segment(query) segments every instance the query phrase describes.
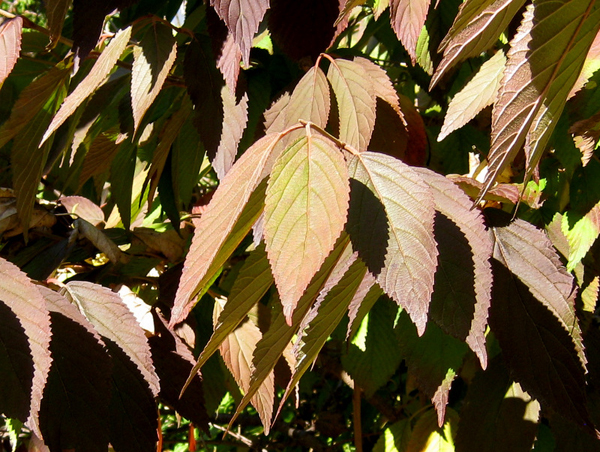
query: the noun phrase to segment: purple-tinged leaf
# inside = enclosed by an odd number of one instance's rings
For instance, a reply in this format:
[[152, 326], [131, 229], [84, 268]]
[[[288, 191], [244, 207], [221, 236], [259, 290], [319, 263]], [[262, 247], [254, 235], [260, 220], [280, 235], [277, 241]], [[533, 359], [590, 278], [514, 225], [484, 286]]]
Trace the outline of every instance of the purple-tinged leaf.
[[440, 45], [439, 52], [443, 51], [444, 56], [431, 80], [430, 89], [434, 87], [448, 70], [460, 62], [468, 58], [477, 56], [491, 47], [497, 42], [500, 35], [506, 29], [510, 22], [524, 4], [526, 0], [487, 0], [483, 1], [475, 0], [468, 0], [461, 4], [458, 14], [450, 30]]
[[568, 130], [569, 133], [573, 134], [573, 140], [576, 146], [582, 153], [582, 165], [586, 166], [593, 156], [600, 139], [600, 113], [597, 113], [589, 118], [575, 122]]
[[241, 63], [242, 54], [231, 33], [229, 34], [223, 43], [220, 53], [218, 57], [217, 66], [224, 78], [226, 85], [230, 90], [235, 91], [241, 67], [240, 63]]
[[63, 196], [57, 201], [66, 209], [68, 213], [84, 219], [95, 226], [98, 226], [105, 221], [104, 213], [100, 207], [88, 199], [82, 196]]
[[337, 99], [339, 118], [339, 139], [360, 151], [366, 151], [374, 128], [376, 115], [376, 105], [374, 84], [369, 74], [362, 64], [347, 60], [337, 59], [330, 65], [327, 76]]
[[348, 173], [344, 159], [339, 149], [331, 142], [319, 135], [313, 134], [307, 125], [306, 136], [289, 147], [281, 154], [274, 166], [268, 183], [265, 201], [265, 222], [264, 235], [267, 253], [286, 319], [290, 322], [297, 303], [313, 277], [333, 248], [346, 222], [349, 198]]
[[5, 20], [0, 26], [0, 85], [6, 79], [13, 69], [20, 55], [23, 20], [20, 16], [14, 17], [16, 18]]
[[160, 390], [159, 381], [152, 363], [150, 349], [144, 332], [133, 314], [122, 301], [119, 295], [106, 288], [93, 283], [73, 281], [66, 285], [65, 292], [76, 304], [102, 337], [111, 341], [122, 350], [127, 357], [132, 361], [143, 376], [152, 393], [156, 396]]
[[360, 57], [356, 57], [353, 61], [363, 67], [368, 74], [371, 80], [373, 89], [375, 95], [385, 101], [392, 106], [404, 122], [404, 116], [400, 108], [399, 97], [389, 77], [384, 69], [380, 66], [365, 58]]
[[52, 133], [58, 129], [75, 111], [100, 85], [104, 83], [127, 45], [131, 35], [131, 26], [118, 32], [102, 52], [100, 56], [89, 73], [66, 98], [47, 129], [43, 137], [40, 145], [44, 143]]
[[[188, 255], [187, 255], [170, 322], [171, 326], [180, 322], [186, 317], [195, 304], [195, 298], [213, 277], [208, 270], [215, 266], [220, 267], [228, 257], [219, 252], [233, 231], [252, 195], [260, 183], [271, 170], [275, 155], [276, 145], [281, 135], [271, 134], [261, 139], [245, 152], [223, 179], [206, 209], [195, 225], [196, 229]], [[237, 234], [238, 239], [231, 242], [231, 253], [250, 229], [262, 211], [262, 199], [260, 199], [255, 218], [248, 218], [247, 227], [239, 230]], [[219, 260], [214, 260], [220, 256]]]
[[416, 172], [400, 161], [385, 155], [365, 152], [349, 160], [349, 173], [351, 178], [351, 200], [347, 227], [354, 247], [383, 290], [409, 313], [420, 334], [424, 333], [433, 286], [438, 253], [433, 234], [434, 212], [434, 201], [432, 192]]
[[68, 9], [71, 6], [72, 0], [46, 0], [45, 2], [46, 15], [48, 23], [48, 28], [50, 32], [50, 42], [48, 47], [53, 48], [58, 42], [61, 36], [64, 23]]
[[485, 334], [491, 295], [492, 278], [489, 260], [492, 253], [492, 244], [486, 231], [483, 218], [479, 212], [471, 209], [473, 203], [468, 196], [449, 179], [426, 169], [415, 168], [415, 170], [430, 187], [434, 197], [435, 207], [446, 219], [437, 216], [434, 230], [440, 251], [439, 260], [440, 269], [436, 274], [436, 283], [430, 309], [430, 316], [447, 333], [466, 342], [479, 358], [481, 365], [485, 369], [487, 361]]
[[98, 250], [106, 255], [110, 261], [116, 264], [124, 259], [123, 252], [118, 247], [104, 232], [82, 218], [80, 218], [75, 220], [73, 224], [79, 235], [89, 240]]
[[61, 295], [44, 287], [38, 287], [50, 312], [52, 332], [50, 348], [54, 358], [45, 389], [40, 411], [40, 428], [44, 435], [44, 440], [51, 450], [63, 450], [69, 448], [94, 452], [106, 451], [109, 443], [109, 403], [111, 395], [111, 360], [104, 346], [102, 339], [77, 308]]
[[484, 63], [475, 75], [464, 88], [453, 97], [448, 107], [442, 128], [437, 140], [441, 141], [447, 136], [455, 130], [463, 126], [472, 119], [482, 110], [492, 104], [496, 99], [501, 80], [506, 63], [506, 58], [503, 51], [499, 50], [493, 57]]
[[92, 142], [83, 162], [82, 169], [80, 173], [78, 184], [80, 188], [85, 182], [91, 178], [99, 175], [109, 170], [114, 159], [119, 152], [121, 144], [117, 144], [113, 138], [104, 133], [100, 133]]
[[222, 134], [220, 143], [215, 156], [211, 163], [220, 181], [233, 166], [238, 150], [238, 146], [248, 122], [248, 97], [246, 93], [238, 103], [235, 96], [228, 87], [223, 87], [221, 91], [222, 96], [224, 113]]
[[[38, 418], [43, 392], [47, 379], [52, 360], [49, 347], [51, 335], [50, 317], [43, 298], [36, 287], [30, 282], [29, 278], [14, 265], [0, 258], [0, 300], [4, 306], [9, 308], [5, 314], [11, 313], [10, 321], [6, 316], [2, 316], [12, 329], [11, 334], [16, 333], [24, 335], [28, 344], [27, 362], [13, 356], [10, 360], [18, 359], [9, 368], [14, 365], [18, 375], [17, 379], [19, 384], [12, 386], [3, 385], [0, 401], [2, 405], [2, 412], [10, 416], [18, 417], [23, 421], [27, 421], [28, 425], [38, 436], [42, 436], [39, 427]], [[8, 356], [15, 352], [22, 353], [26, 343], [12, 342]], [[27, 381], [20, 381], [20, 376], [27, 376]], [[20, 395], [13, 395], [12, 391], [25, 393]], [[23, 401], [29, 402], [24, 406]]]
[[131, 80], [131, 98], [134, 122], [134, 130], [137, 130], [144, 115], [157, 97], [175, 61], [177, 53], [177, 44], [173, 35], [173, 29], [156, 20], [146, 32], [138, 45], [134, 46], [133, 53], [134, 59]]
[[392, 27], [397, 36], [410, 56], [413, 64], [415, 63], [417, 41], [425, 22], [430, 4], [430, 0], [390, 0], [390, 19]]
[[269, 7], [269, 0], [211, 0], [210, 2], [219, 16], [226, 24], [235, 42], [241, 51], [244, 66], [249, 66], [249, 56], [253, 38], [263, 18], [266, 11]]
[[346, 340], [353, 338], [363, 319], [383, 293], [382, 289], [376, 284], [375, 278], [370, 272], [366, 272], [361, 283], [348, 307], [348, 315], [349, 319], [346, 337]]
[[267, 134], [276, 131], [281, 131], [285, 129], [285, 111], [291, 100], [291, 95], [286, 92], [277, 99], [264, 113], [264, 122], [263, 124]]

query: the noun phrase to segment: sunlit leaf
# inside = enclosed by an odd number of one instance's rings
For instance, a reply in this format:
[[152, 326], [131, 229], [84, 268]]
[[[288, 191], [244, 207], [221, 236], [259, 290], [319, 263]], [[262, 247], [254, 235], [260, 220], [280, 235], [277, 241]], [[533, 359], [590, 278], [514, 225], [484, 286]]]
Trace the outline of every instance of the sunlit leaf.
[[395, 32], [410, 56], [414, 65], [416, 55], [415, 53], [417, 41], [425, 22], [429, 8], [430, 0], [390, 0], [390, 21]]
[[569, 93], [568, 98], [569, 99], [576, 94], [579, 90], [585, 86], [594, 73], [600, 69], [600, 31], [598, 31], [586, 57], [582, 70], [577, 80]]
[[114, 263], [118, 263], [123, 257], [123, 253], [113, 241], [109, 238], [98, 228], [82, 218], [80, 218], [75, 220], [73, 225], [81, 236], [86, 238], [99, 250], [103, 253]]
[[104, 83], [127, 45], [131, 35], [131, 26], [119, 31], [103, 51], [90, 72], [69, 95], [64, 101], [59, 110], [48, 127], [42, 139], [42, 143], [64, 123], [69, 116], [71, 116], [87, 97], [91, 95], [100, 85]]
[[20, 16], [14, 17], [16, 18], [5, 20], [0, 26], [0, 54], [2, 57], [0, 64], [0, 84], [4, 82], [4, 81], [12, 71], [20, 55], [23, 20]]
[[134, 131], [138, 128], [144, 115], [153, 102], [160, 91], [175, 61], [177, 50], [176, 42], [171, 28], [161, 23], [156, 20], [140, 40], [140, 44], [135, 46], [133, 52], [134, 58], [131, 82], [131, 98], [134, 122]]
[[433, 291], [435, 270], [437, 265], [437, 250], [433, 235], [434, 205], [432, 192], [415, 171], [401, 162], [386, 155], [365, 152], [357, 156], [353, 156], [349, 163], [349, 173], [351, 178], [351, 200], [347, 227], [354, 247], [386, 294], [408, 311], [420, 334], [424, 332], [431, 295]]
[[442, 141], [445, 137], [455, 130], [461, 127], [471, 120], [482, 110], [493, 103], [496, 99], [497, 94], [501, 79], [506, 63], [506, 58], [503, 52], [500, 50], [490, 59], [483, 64], [480, 69], [464, 88], [453, 97], [448, 107], [442, 128], [438, 137], [438, 141]]
[[459, 415], [453, 409], [449, 408], [447, 414], [447, 418], [445, 423], [442, 428], [437, 426], [437, 420], [434, 411], [428, 411], [421, 415], [415, 424], [405, 452], [454, 452], [454, 437], [456, 436], [457, 426], [459, 419]]
[[411, 429], [411, 424], [409, 419], [403, 419], [387, 427], [379, 438], [373, 449], [373, 452], [405, 452], [410, 437]]
[[220, 143], [215, 156], [211, 163], [220, 180], [231, 168], [237, 155], [239, 142], [240, 142], [248, 121], [248, 97], [246, 93], [239, 102], [236, 102], [236, 98], [228, 87], [223, 87], [221, 91], [224, 113], [222, 134]]
[[218, 57], [217, 66], [222, 74], [226, 84], [232, 92], [236, 88], [241, 66], [242, 53], [235, 41], [232, 33], [229, 33], [221, 48], [221, 52]]
[[275, 163], [267, 188], [265, 203], [265, 238], [267, 253], [286, 318], [290, 321], [296, 305], [312, 278], [321, 266], [332, 249], [343, 228], [346, 221], [349, 197], [349, 189], [346, 165], [341, 153], [331, 142], [317, 134], [312, 134], [311, 129], [307, 127], [307, 136], [286, 149]]
[[569, 212], [565, 212], [562, 219], [562, 230], [568, 241], [569, 247], [567, 270], [572, 271], [575, 267], [588, 252], [600, 234], [600, 205], [598, 204], [583, 216], [577, 215], [575, 211]]
[[327, 75], [337, 100], [339, 115], [340, 127], [339, 138], [344, 142], [361, 151], [366, 150], [375, 124], [376, 110], [375, 91], [368, 72], [364, 69], [363, 65], [352, 61], [337, 59], [330, 65]]

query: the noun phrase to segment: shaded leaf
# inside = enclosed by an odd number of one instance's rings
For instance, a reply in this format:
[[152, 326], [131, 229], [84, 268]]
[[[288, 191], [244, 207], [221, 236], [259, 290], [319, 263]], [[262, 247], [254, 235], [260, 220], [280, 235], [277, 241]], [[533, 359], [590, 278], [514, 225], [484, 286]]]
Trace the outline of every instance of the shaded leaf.
[[265, 229], [264, 234], [267, 252], [286, 318], [290, 322], [296, 304], [314, 275], [321, 266], [332, 249], [345, 224], [349, 198], [348, 175], [345, 163], [340, 151], [331, 143], [319, 135], [312, 135], [311, 129], [307, 127], [306, 132], [307, 136], [286, 149], [275, 163], [267, 188], [265, 203]]
[[41, 145], [65, 122], [68, 117], [72, 115], [75, 111], [100, 85], [104, 83], [127, 45], [131, 35], [131, 27], [119, 31], [105, 48], [89, 73], [66, 98], [45, 132], [42, 139]]
[[99, 175], [109, 170], [114, 159], [119, 152], [121, 145], [116, 143], [114, 139], [103, 133], [101, 133], [95, 138], [86, 154], [79, 177], [79, 186], [81, 187], [88, 180], [92, 177]]
[[152, 25], [141, 39], [139, 45], [134, 46], [133, 53], [134, 58], [131, 81], [131, 98], [134, 123], [134, 130], [137, 130], [144, 115], [156, 98], [162, 87], [175, 61], [177, 50], [176, 42], [171, 28], [157, 21], [153, 21]]
[[[45, 385], [52, 360], [49, 349], [51, 336], [50, 317], [43, 298], [37, 289], [24, 274], [14, 265], [0, 258], [0, 299], [3, 303], [0, 306], [4, 305], [8, 307], [14, 316], [6, 319], [11, 332], [21, 331], [25, 334], [29, 347], [27, 361], [31, 360], [33, 364], [33, 370], [20, 358], [14, 367], [19, 368], [19, 377], [25, 375], [29, 378], [15, 386], [2, 385], [8, 392], [2, 392], [2, 412], [11, 417], [22, 418], [37, 435], [41, 436], [38, 421], [38, 415]], [[12, 396], [11, 392], [20, 390], [25, 393], [11, 400]], [[29, 401], [28, 406], [22, 406], [23, 399]], [[20, 353], [24, 344], [20, 344], [17, 349]], [[19, 328], [15, 322], [21, 323]], [[8, 367], [4, 366], [3, 370], [13, 366]], [[11, 402], [16, 404], [11, 407]]]
[[48, 23], [48, 28], [50, 31], [50, 40], [49, 47], [52, 48], [57, 44], [61, 36], [63, 26], [68, 9], [71, 5], [71, 0], [46, 0], [45, 2], [46, 11], [46, 15]]
[[588, 52], [582, 69], [577, 80], [569, 93], [568, 98], [569, 99], [576, 94], [579, 90], [585, 86], [594, 73], [600, 69], [600, 31], [598, 31], [594, 40]]
[[116, 264], [123, 259], [123, 254], [116, 244], [103, 232], [95, 226], [82, 218], [80, 218], [74, 221], [74, 226], [78, 231], [80, 235], [86, 238], [99, 250], [106, 255], [110, 261]]
[[569, 127], [568, 132], [572, 134], [574, 143], [581, 152], [582, 154], [581, 160], [583, 167], [587, 165], [592, 157], [600, 139], [600, 113], [596, 113], [596, 114], [587, 119], [576, 122]]
[[435, 411], [428, 411], [421, 415], [414, 426], [410, 439], [406, 448], [406, 452], [454, 452], [454, 438], [456, 435], [457, 426], [459, 419], [459, 415], [449, 407], [447, 415], [447, 419], [443, 427], [437, 427]]
[[52, 325], [52, 338], [50, 346], [54, 358], [45, 389], [40, 412], [40, 427], [44, 435], [45, 442], [51, 450], [61, 450], [70, 449], [92, 451], [106, 451], [109, 443], [109, 413], [111, 360], [99, 335], [73, 304], [59, 294], [44, 287], [38, 287], [49, 309]]
[[534, 171], [566, 102], [567, 97], [581, 70], [587, 53], [600, 26], [600, 5], [586, 0], [555, 2], [547, 0], [533, 6], [529, 5], [516, 35], [511, 42], [511, 47], [507, 55], [507, 63], [497, 100], [493, 107], [491, 147], [488, 159], [488, 172], [484, 185], [484, 194], [525, 143], [527, 159], [527, 178]]
[[408, 132], [408, 142], [406, 151], [402, 160], [406, 163], [413, 166], [424, 166], [427, 161], [427, 155], [429, 146], [427, 133], [423, 119], [410, 99], [403, 95], [399, 95], [400, 107], [406, 122], [406, 128]]
[[397, 422], [396, 422], [385, 429], [375, 445], [372, 452], [405, 452], [411, 433], [410, 419], [403, 419]]
[[415, 63], [416, 54], [415, 52], [418, 38], [425, 23], [429, 7], [430, 0], [390, 0], [390, 19], [392, 27], [399, 39], [410, 56], [413, 64]]
[[432, 193], [416, 172], [398, 160], [379, 154], [365, 152], [349, 160], [349, 173], [351, 177], [351, 199], [347, 227], [354, 247], [385, 293], [408, 311], [420, 334], [424, 332], [431, 295], [433, 290], [437, 251], [433, 235], [434, 206]]
[[242, 60], [245, 66], [249, 66], [249, 56], [253, 38], [266, 11], [269, 7], [269, 0], [211, 0], [210, 2], [219, 16], [226, 24], [242, 54]]
[[0, 65], [0, 84], [4, 82], [4, 81], [12, 71], [20, 55], [23, 20], [20, 16], [14, 17], [16, 18], [5, 20], [0, 26], [0, 55], [2, 55], [2, 59]]
[[151, 354], [146, 337], [131, 311], [124, 304], [119, 295], [104, 287], [91, 283], [80, 281], [71, 281], [65, 287], [66, 292], [74, 301], [86, 317], [90, 321], [101, 336], [109, 340], [122, 350], [126, 357], [133, 362], [156, 397], [160, 389], [158, 379], [151, 358]]
[[339, 139], [360, 151], [366, 150], [368, 145], [375, 125], [376, 111], [375, 91], [368, 72], [364, 69], [363, 65], [352, 61], [337, 59], [329, 66], [327, 75], [337, 100], [339, 115]]
[[367, 271], [363, 278], [360, 285], [355, 294], [348, 307], [348, 315], [349, 319], [346, 337], [346, 340], [353, 338], [358, 328], [361, 324], [363, 319], [383, 293], [382, 289], [376, 284], [375, 278], [371, 273]]
[[454, 96], [448, 107], [442, 128], [438, 137], [438, 141], [442, 141], [445, 137], [455, 130], [461, 127], [471, 120], [482, 110], [493, 103], [496, 99], [506, 62], [506, 57], [500, 49], [494, 56], [484, 63], [476, 74], [462, 90]]
[[231, 168], [235, 160], [238, 150], [238, 146], [248, 122], [248, 97], [246, 93], [238, 103], [235, 96], [228, 87], [223, 87], [221, 91], [223, 102], [224, 115], [223, 122], [223, 128], [220, 143], [215, 156], [211, 163], [220, 180]]
[[[247, 150], [223, 179], [201, 217], [195, 224], [196, 230], [185, 263], [171, 316], [170, 325], [178, 323], [186, 317], [195, 303], [194, 299], [213, 276], [208, 271], [215, 266], [219, 267], [229, 257], [219, 253], [239, 221], [252, 194], [270, 170], [273, 163], [273, 153], [280, 136], [273, 134], [264, 137]], [[236, 235], [238, 239], [231, 242], [231, 253], [250, 229], [262, 211], [262, 199], [254, 201], [257, 205], [256, 213]], [[214, 261], [220, 255], [220, 261]]]

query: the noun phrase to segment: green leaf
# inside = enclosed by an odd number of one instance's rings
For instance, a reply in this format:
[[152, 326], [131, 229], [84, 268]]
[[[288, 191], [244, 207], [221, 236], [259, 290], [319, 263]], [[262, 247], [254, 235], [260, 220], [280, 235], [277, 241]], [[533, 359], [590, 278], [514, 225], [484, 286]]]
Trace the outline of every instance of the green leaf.
[[347, 227], [354, 247], [383, 290], [409, 313], [420, 334], [424, 333], [433, 286], [438, 253], [433, 235], [434, 205], [432, 192], [415, 171], [400, 161], [385, 155], [365, 152], [351, 158], [349, 162], [349, 173], [351, 177], [351, 199]]
[[390, 0], [390, 19], [392, 27], [404, 47], [410, 56], [413, 64], [415, 63], [416, 56], [415, 52], [418, 38], [425, 23], [430, 3], [430, 0]]
[[427, 411], [418, 419], [414, 427], [405, 452], [454, 452], [454, 437], [456, 436], [457, 426], [459, 419], [459, 415], [449, 407], [447, 415], [447, 419], [443, 427], [437, 427], [435, 411]]
[[118, 32], [104, 50], [89, 73], [77, 86], [65, 100], [49, 125], [43, 137], [40, 145], [44, 143], [54, 131], [56, 131], [75, 111], [99, 86], [106, 82], [107, 78], [112, 71], [116, 63], [128, 44], [131, 34], [131, 26]]
[[464, 88], [455, 95], [449, 105], [445, 116], [443, 125], [437, 140], [441, 141], [453, 131], [463, 126], [476, 116], [480, 111], [495, 102], [503, 73], [506, 63], [506, 58], [503, 51], [499, 50], [494, 56], [484, 63], [475, 75]]
[[372, 452], [405, 452], [407, 447], [411, 432], [411, 425], [409, 419], [403, 419], [397, 422], [396, 422], [385, 429], [375, 445]]
[[23, 21], [22, 17], [17, 16], [12, 19], [5, 20], [0, 26], [0, 47], [2, 56], [2, 60], [0, 64], [0, 85], [4, 82], [13, 69], [20, 55]]
[[[114, 158], [110, 165], [110, 171], [111, 193], [115, 200], [121, 220], [126, 229], [130, 229], [132, 214], [131, 210], [132, 203], [134, 179], [135, 173], [137, 147], [129, 139], [119, 145], [118, 149], [114, 150], [115, 154]], [[108, 145], [110, 150], [110, 144], [101, 142], [100, 145], [104, 144]], [[104, 149], [104, 145], [97, 150]], [[101, 157], [98, 152], [96, 156]]]
[[152, 25], [146, 32], [140, 41], [139, 45], [134, 46], [133, 54], [134, 58], [131, 82], [131, 98], [134, 122], [134, 130], [137, 130], [144, 115], [157, 97], [175, 61], [177, 50], [176, 42], [171, 28], [157, 21], [153, 21]]
[[368, 73], [362, 64], [347, 60], [337, 59], [329, 66], [327, 75], [337, 100], [339, 115], [339, 139], [360, 151], [366, 150], [374, 128], [376, 113], [376, 104], [374, 86]]
[[287, 148], [276, 161], [268, 183], [265, 201], [265, 223], [264, 234], [267, 252], [275, 281], [282, 303], [285, 317], [290, 321], [297, 302], [333, 247], [345, 224], [349, 199], [348, 175], [346, 165], [340, 150], [324, 137], [312, 133], [311, 129], [307, 126], [306, 137]]
[[567, 269], [569, 271], [573, 271], [575, 267], [588, 252], [600, 234], [600, 204], [596, 204], [592, 209], [583, 216], [574, 211], [566, 211], [562, 218], [562, 231], [568, 241], [569, 247]]

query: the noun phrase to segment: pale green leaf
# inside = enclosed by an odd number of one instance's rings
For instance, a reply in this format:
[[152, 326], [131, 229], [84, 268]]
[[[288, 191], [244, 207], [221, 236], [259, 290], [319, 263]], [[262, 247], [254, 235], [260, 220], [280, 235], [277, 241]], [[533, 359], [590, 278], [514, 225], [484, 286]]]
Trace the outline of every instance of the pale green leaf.
[[501, 49], [490, 59], [484, 63], [476, 74], [463, 89], [456, 94], [451, 101], [448, 107], [442, 128], [437, 140], [441, 141], [448, 135], [455, 130], [461, 127], [471, 120], [482, 110], [493, 103], [496, 99], [506, 62], [506, 57]]
[[418, 419], [415, 425], [405, 452], [454, 452], [454, 439], [456, 435], [459, 418], [458, 414], [450, 408], [448, 408], [446, 421], [442, 428], [438, 428], [435, 411], [427, 411]]
[[134, 122], [134, 130], [137, 130], [145, 113], [152, 104], [159, 93], [175, 61], [177, 53], [177, 45], [171, 28], [161, 23], [156, 20], [142, 38], [139, 45], [135, 46], [133, 52], [134, 58], [131, 82], [131, 98]]
[[327, 77], [330, 82], [336, 97], [338, 106], [340, 126], [339, 135], [340, 140], [361, 151], [366, 150], [369, 143], [375, 125], [376, 109], [375, 90], [369, 75], [362, 65], [353, 61], [337, 59], [329, 67]]
[[105, 82], [128, 43], [131, 35], [131, 26], [118, 32], [103, 51], [90, 72], [64, 101], [59, 110], [48, 127], [42, 139], [42, 143], [69, 118], [87, 97], [91, 95], [99, 86]]
[[588, 252], [600, 234], [600, 204], [596, 204], [591, 210], [582, 217], [573, 212], [567, 211], [562, 218], [562, 230], [568, 241], [569, 247], [567, 270], [572, 272], [575, 267]]
[[284, 151], [275, 164], [268, 184], [265, 202], [265, 221], [264, 234], [267, 252], [286, 318], [290, 321], [295, 307], [309, 283], [332, 249], [346, 222], [349, 198], [348, 172], [343, 156], [334, 144], [323, 137], [312, 133], [311, 129], [306, 127], [306, 137], [295, 143]]
[[403, 419], [386, 428], [378, 440], [373, 449], [373, 452], [405, 452], [410, 437], [411, 431], [410, 419]]

